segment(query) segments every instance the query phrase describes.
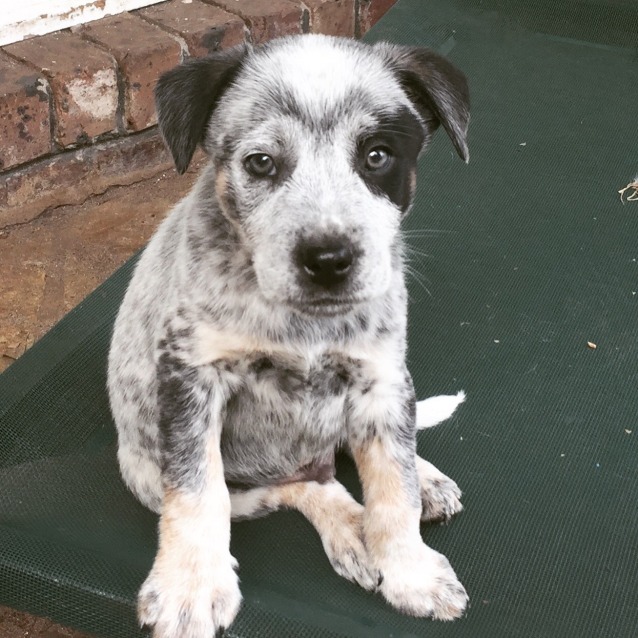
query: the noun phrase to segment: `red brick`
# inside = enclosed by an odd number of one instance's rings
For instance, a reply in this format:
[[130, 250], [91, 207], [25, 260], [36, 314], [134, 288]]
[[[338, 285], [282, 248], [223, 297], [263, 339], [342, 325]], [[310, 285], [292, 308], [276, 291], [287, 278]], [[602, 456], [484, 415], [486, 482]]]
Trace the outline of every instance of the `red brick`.
[[189, 54], [193, 56], [201, 56], [242, 43], [246, 36], [246, 26], [242, 19], [217, 7], [205, 4], [196, 0], [185, 5], [181, 0], [171, 0], [135, 12], [147, 20], [182, 37], [188, 46]]
[[125, 125], [128, 130], [138, 131], [153, 125], [156, 121], [153, 92], [156, 81], [160, 75], [180, 62], [181, 58], [181, 48], [178, 41], [160, 28], [147, 22], [138, 16], [126, 13], [102, 19], [74, 29], [88, 40], [98, 43], [106, 49], [115, 57], [125, 81], [125, 106], [124, 113]]
[[355, 33], [355, 4], [354, 0], [302, 0], [304, 6], [309, 10], [309, 28], [310, 32], [337, 36], [354, 37]]
[[40, 69], [47, 78], [53, 93], [54, 113], [54, 140], [63, 147], [87, 142], [100, 135], [117, 129], [116, 119], [118, 102], [117, 69], [115, 61], [112, 57], [92, 44], [69, 32], [57, 33], [34, 38], [5, 47], [6, 51]]
[[45, 78], [34, 70], [3, 55], [0, 56], [0, 171], [24, 163], [49, 152], [51, 148], [49, 110], [49, 89]]
[[288, 0], [207, 0], [241, 17], [249, 26], [253, 42], [258, 44], [279, 36], [302, 33], [302, 24], [305, 11], [299, 3]]
[[383, 17], [383, 16], [396, 2], [396, 0], [359, 0], [359, 36], [362, 36]]
[[172, 160], [157, 129], [153, 128], [137, 135], [97, 144], [37, 161], [26, 167], [14, 170], [0, 179], [0, 199], [4, 204], [0, 211], [0, 227], [29, 221], [48, 208], [55, 206], [80, 203], [92, 195], [103, 192], [110, 186], [131, 184], [173, 167]]

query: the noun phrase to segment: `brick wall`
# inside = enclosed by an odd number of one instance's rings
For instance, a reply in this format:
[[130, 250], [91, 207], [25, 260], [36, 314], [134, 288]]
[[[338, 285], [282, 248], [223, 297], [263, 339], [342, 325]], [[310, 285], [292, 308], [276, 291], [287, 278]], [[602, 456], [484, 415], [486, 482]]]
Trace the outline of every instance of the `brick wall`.
[[152, 90], [159, 75], [188, 55], [200, 56], [247, 40], [257, 43], [282, 35], [309, 32], [358, 37], [370, 28], [396, 0], [195, 0], [170, 0], [160, 4], [3, 47], [0, 56], [0, 229], [27, 222], [54, 206], [79, 203], [111, 186], [135, 183], [172, 166], [157, 130]]

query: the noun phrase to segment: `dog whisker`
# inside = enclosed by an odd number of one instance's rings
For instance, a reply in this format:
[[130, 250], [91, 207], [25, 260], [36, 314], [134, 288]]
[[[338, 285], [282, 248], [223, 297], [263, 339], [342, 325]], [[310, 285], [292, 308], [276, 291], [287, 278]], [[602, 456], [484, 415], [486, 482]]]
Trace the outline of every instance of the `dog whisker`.
[[407, 245], [405, 248], [406, 254], [409, 256], [416, 256], [426, 258], [432, 258], [432, 255], [423, 251], [419, 250], [416, 248], [412, 246]]
[[416, 270], [408, 264], [404, 264], [404, 269], [417, 284], [432, 298], [434, 297], [431, 292], [427, 286], [426, 286], [425, 282], [430, 283], [424, 276], [423, 274]]
[[453, 234], [457, 234], [457, 231], [450, 230], [434, 229], [406, 229], [401, 230], [401, 234], [407, 238], [420, 237], [426, 237], [440, 235]]

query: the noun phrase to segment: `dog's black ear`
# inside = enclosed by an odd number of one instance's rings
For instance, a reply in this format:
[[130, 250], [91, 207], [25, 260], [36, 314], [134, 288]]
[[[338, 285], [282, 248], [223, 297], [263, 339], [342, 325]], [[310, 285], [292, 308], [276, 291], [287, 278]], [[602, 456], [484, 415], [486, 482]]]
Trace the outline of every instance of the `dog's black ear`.
[[161, 76], [155, 88], [155, 100], [159, 127], [174, 160], [178, 172], [182, 174], [186, 171], [198, 144], [203, 141], [208, 121], [215, 106], [223, 93], [238, 73], [247, 52], [246, 45], [240, 45], [231, 49], [201, 58], [191, 58]]
[[393, 47], [393, 61], [402, 86], [426, 122], [435, 128], [442, 123], [460, 157], [467, 163], [469, 159], [469, 152], [467, 144], [467, 133], [470, 115], [469, 111], [470, 105], [468, 82], [465, 75], [448, 60], [430, 49], [417, 47]]

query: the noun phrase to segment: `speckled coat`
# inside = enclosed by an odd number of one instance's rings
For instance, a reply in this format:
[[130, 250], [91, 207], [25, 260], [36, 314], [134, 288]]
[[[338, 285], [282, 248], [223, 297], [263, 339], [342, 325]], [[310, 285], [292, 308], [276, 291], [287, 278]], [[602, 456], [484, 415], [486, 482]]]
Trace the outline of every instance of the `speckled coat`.
[[[446, 559], [422, 543], [418, 519], [448, 517], [461, 509], [457, 485], [415, 454], [415, 396], [405, 363], [407, 303], [400, 224], [410, 207], [416, 186], [416, 159], [441, 123], [463, 159], [467, 160], [468, 93], [464, 75], [445, 59], [428, 50], [375, 45], [319, 36], [301, 36], [277, 40], [258, 48], [242, 47], [206, 58], [189, 60], [160, 79], [156, 93], [160, 127], [180, 171], [185, 171], [198, 144], [211, 159], [191, 192], [166, 218], [139, 261], [116, 322], [109, 359], [108, 387], [119, 438], [118, 456], [124, 480], [143, 504], [160, 513], [160, 546], [152, 572], [140, 591], [139, 616], [160, 637], [208, 638], [233, 620], [241, 600], [229, 545], [230, 519], [255, 516], [280, 507], [298, 508], [316, 526], [336, 572], [371, 589], [379, 589], [389, 603], [408, 613], [447, 619], [461, 615], [468, 598]], [[361, 507], [334, 478], [334, 453], [347, 448], [357, 464], [366, 501]]]

